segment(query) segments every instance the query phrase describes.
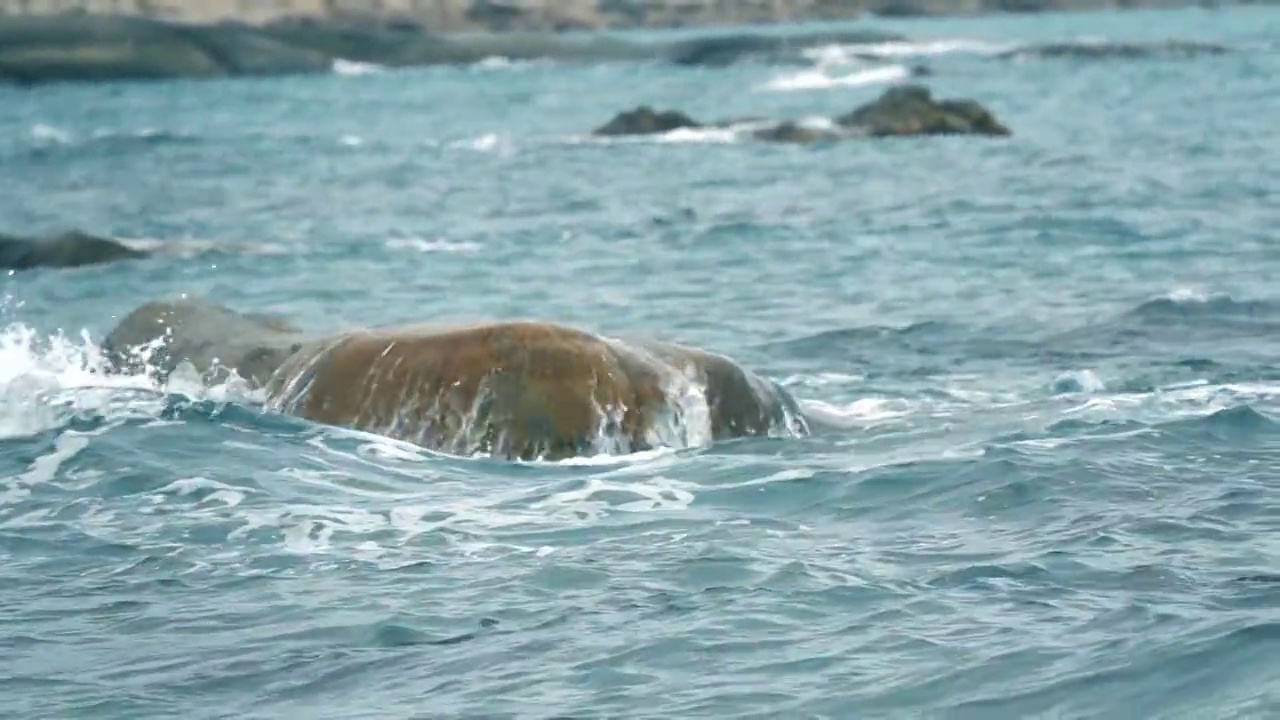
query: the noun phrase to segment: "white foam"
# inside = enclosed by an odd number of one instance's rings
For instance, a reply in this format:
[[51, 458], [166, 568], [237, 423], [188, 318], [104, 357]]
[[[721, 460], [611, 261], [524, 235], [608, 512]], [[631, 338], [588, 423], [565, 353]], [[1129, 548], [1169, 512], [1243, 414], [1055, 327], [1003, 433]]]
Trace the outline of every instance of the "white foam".
[[[180, 393], [192, 398], [219, 401], [256, 399], [241, 380], [233, 375], [227, 382], [206, 387], [190, 368], [180, 367], [162, 387], [154, 379], [154, 373], [145, 368], [137, 373], [106, 373], [106, 364], [100, 349], [83, 330], [78, 341], [60, 333], [45, 337], [23, 323], [13, 323], [0, 331], [0, 438], [28, 436], [59, 426], [72, 416], [92, 412], [120, 419], [157, 416], [165, 405], [164, 392]], [[140, 357], [146, 357], [164, 338], [134, 351]]]
[[897, 82], [908, 79], [911, 75], [910, 69], [902, 64], [866, 69], [843, 75], [832, 76], [823, 68], [807, 70], [775, 78], [762, 85], [760, 89], [771, 92], [787, 92], [856, 87]]
[[201, 498], [200, 503], [219, 502], [228, 507], [234, 507], [240, 504], [245, 498], [245, 491], [208, 478], [198, 476], [187, 478], [181, 478], [160, 489], [157, 493], [162, 496], [187, 496], [200, 493], [204, 491], [210, 491]]
[[850, 429], [873, 427], [913, 415], [923, 410], [919, 403], [900, 398], [869, 397], [860, 399], [844, 404], [836, 404], [814, 399], [799, 400], [805, 414], [822, 423]]
[[482, 250], [484, 246], [470, 241], [454, 242], [443, 239], [428, 240], [421, 238], [409, 237], [411, 238], [394, 238], [386, 240], [385, 245], [388, 249], [403, 250], [409, 250], [424, 253], [471, 254]]
[[473, 71], [506, 71], [523, 69], [552, 64], [550, 60], [544, 59], [531, 59], [513, 60], [504, 56], [489, 56], [472, 64], [469, 68]]
[[863, 382], [866, 376], [852, 374], [829, 372], [812, 374], [794, 374], [786, 377], [778, 383], [785, 387], [794, 387], [799, 386], [817, 388], [822, 388], [834, 385], [851, 385]]
[[556, 493], [531, 505], [531, 509], [548, 509], [558, 514], [568, 512], [579, 518], [597, 520], [610, 511], [631, 512], [675, 511], [687, 509], [695, 499], [693, 491], [699, 486], [658, 475], [641, 482], [618, 482], [599, 477], [589, 477], [581, 487]]
[[1017, 43], [1000, 43], [980, 40], [956, 38], [952, 39], [909, 41], [894, 41], [874, 43], [826, 46], [806, 51], [805, 55], [811, 59], [832, 62], [839, 58], [873, 57], [883, 59], [897, 59], [917, 57], [929, 57], [952, 54], [995, 55], [1018, 47]]
[[1084, 393], [1097, 393], [1105, 390], [1105, 384], [1094, 371], [1087, 369], [1064, 372], [1054, 380], [1053, 389], [1057, 394]]
[[805, 468], [791, 468], [776, 472], [770, 475], [716, 486], [716, 490], [740, 489], [750, 487], [759, 487], [776, 483], [784, 483], [810, 479], [816, 476], [816, 471]]
[[1171, 291], [1166, 295], [1167, 299], [1180, 304], [1200, 304], [1207, 303], [1211, 297], [1210, 293], [1202, 289], [1183, 286], [1178, 287]]
[[332, 70], [335, 74], [345, 76], [356, 76], [381, 73], [385, 71], [385, 67], [373, 63], [345, 60], [347, 59], [337, 58], [332, 62]]
[[706, 143], [725, 144], [737, 142], [739, 135], [737, 129], [731, 128], [680, 128], [663, 133], [656, 136], [657, 141], [663, 143]]
[[[551, 464], [569, 467], [571, 466], [590, 467], [629, 465], [641, 465], [665, 457], [674, 455], [678, 450], [670, 447], [663, 447], [650, 450], [639, 451], [623, 455], [614, 453], [603, 452], [594, 454], [582, 455], [561, 459], [547, 464]], [[542, 460], [533, 462], [541, 464]]]
[[68, 132], [47, 124], [39, 123], [31, 128], [30, 132], [31, 138], [37, 142], [55, 144], [69, 144], [72, 140], [72, 135]]
[[1063, 415], [1097, 420], [1106, 419], [1139, 419], [1146, 422], [1158, 422], [1190, 417], [1202, 417], [1224, 410], [1245, 405], [1280, 401], [1280, 383], [1236, 383], [1212, 384], [1200, 381], [1173, 384], [1159, 388], [1152, 392], [1094, 395], [1078, 405], [1065, 409]]

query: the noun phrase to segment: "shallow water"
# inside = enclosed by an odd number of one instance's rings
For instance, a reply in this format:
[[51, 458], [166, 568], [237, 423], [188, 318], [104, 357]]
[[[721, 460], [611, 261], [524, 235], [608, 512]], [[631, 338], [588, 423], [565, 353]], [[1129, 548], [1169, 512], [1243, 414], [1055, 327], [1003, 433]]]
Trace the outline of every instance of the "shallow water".
[[[74, 226], [159, 247], [156, 258], [110, 266], [22, 273], [5, 277], [0, 383], [0, 704], [18, 717], [1029, 717], [1271, 717], [1280, 712], [1280, 365], [1279, 114], [1280, 12], [1254, 9], [882, 23], [922, 41], [868, 64], [830, 47], [812, 65], [688, 69], [635, 63], [578, 68], [508, 63], [328, 77], [0, 89], [0, 231], [31, 233]], [[741, 441], [555, 464], [444, 457], [388, 440], [263, 413], [251, 393], [89, 374], [101, 336], [137, 303], [186, 291], [246, 310], [284, 312], [306, 328], [519, 316], [558, 320], [609, 333], [649, 334], [717, 349], [787, 385], [822, 426], [812, 438]], [[934, 93], [983, 101], [1014, 137], [870, 140], [809, 147], [767, 145], [716, 132], [598, 143], [585, 135], [618, 111], [644, 102], [704, 117], [836, 115], [873, 98], [913, 63], [929, 63]], [[990, 53], [1015, 42], [1084, 38], [1217, 40], [1237, 50], [1222, 57], [998, 61]]]

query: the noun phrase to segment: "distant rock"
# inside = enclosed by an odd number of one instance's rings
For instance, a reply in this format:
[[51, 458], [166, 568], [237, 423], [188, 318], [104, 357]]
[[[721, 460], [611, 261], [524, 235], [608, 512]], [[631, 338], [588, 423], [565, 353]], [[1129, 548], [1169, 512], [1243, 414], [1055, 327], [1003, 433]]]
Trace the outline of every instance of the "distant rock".
[[115, 240], [73, 230], [52, 236], [30, 238], [18, 237], [0, 234], [0, 268], [11, 270], [26, 270], [43, 267], [56, 268], [67, 268], [149, 257], [149, 252], [129, 247]]
[[1064, 58], [1094, 60], [1121, 59], [1141, 59], [1159, 56], [1191, 57], [1203, 55], [1221, 55], [1230, 52], [1230, 48], [1222, 45], [1195, 41], [1166, 40], [1153, 42], [1076, 41], [1033, 44], [999, 53], [997, 57], [1004, 59], [1013, 59], [1033, 57], [1042, 58]]
[[601, 136], [641, 135], [666, 133], [678, 129], [703, 127], [700, 123], [680, 111], [658, 111], [646, 105], [620, 113], [608, 122], [594, 130], [593, 135]]
[[951, 134], [971, 134], [995, 136], [1006, 136], [1012, 133], [977, 101], [966, 99], [934, 100], [929, 89], [923, 86], [911, 84], [894, 87], [887, 90], [876, 100], [835, 119], [836, 123], [858, 133], [876, 137]]

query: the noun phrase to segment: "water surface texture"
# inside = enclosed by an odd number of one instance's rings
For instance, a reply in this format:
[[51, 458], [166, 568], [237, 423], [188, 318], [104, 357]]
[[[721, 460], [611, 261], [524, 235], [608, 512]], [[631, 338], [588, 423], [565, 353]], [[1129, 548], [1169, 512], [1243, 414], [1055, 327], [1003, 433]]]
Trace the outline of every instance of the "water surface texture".
[[[574, 67], [529, 63], [253, 80], [0, 88], [0, 232], [34, 233], [74, 226], [161, 249], [146, 261], [7, 275], [0, 350], [0, 706], [13, 717], [184, 718], [1023, 718], [1260, 718], [1280, 715], [1280, 243], [1280, 11], [1264, 8], [881, 23], [920, 41], [906, 45], [821, 49], [810, 64], [690, 68], [640, 63]], [[199, 294], [244, 311], [280, 311], [315, 332], [359, 325], [522, 317], [555, 320], [611, 334], [649, 334], [719, 350], [787, 385], [822, 426], [812, 437], [676, 447], [631, 457], [521, 464], [434, 455], [403, 444], [262, 412], [251, 392], [90, 374], [102, 335], [139, 302], [183, 293]], [[984, 102], [1014, 136], [855, 140], [816, 146], [772, 145], [714, 132], [599, 142], [586, 135], [617, 112], [644, 102], [705, 118], [834, 116], [870, 100], [924, 62], [934, 94]], [[1174, 38], [1221, 42], [1233, 52], [1195, 57], [996, 59], [994, 51], [1032, 40]]]

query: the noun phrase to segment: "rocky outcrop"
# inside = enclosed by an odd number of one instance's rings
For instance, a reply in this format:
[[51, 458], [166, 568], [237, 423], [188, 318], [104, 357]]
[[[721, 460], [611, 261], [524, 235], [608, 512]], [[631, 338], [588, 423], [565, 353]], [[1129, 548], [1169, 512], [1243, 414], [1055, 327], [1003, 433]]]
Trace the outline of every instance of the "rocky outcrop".
[[[310, 339], [280, 318], [240, 313], [195, 298], [147, 303], [125, 317], [103, 342], [111, 373], [155, 368], [160, 380], [186, 361], [209, 382], [225, 380], [229, 368], [264, 393], [268, 409], [317, 422], [374, 432], [435, 450], [462, 455], [484, 453], [508, 459], [554, 459], [600, 452], [628, 453], [687, 440], [686, 434], [713, 440], [770, 435], [804, 435], [809, 429], [794, 400], [783, 388], [716, 353], [657, 340], [617, 340], [549, 322], [505, 322], [443, 327], [417, 326], [354, 330]], [[683, 416], [688, 402], [705, 403], [705, 420]]]
[[912, 84], [894, 87], [886, 91], [876, 100], [834, 120], [837, 124], [858, 133], [875, 137], [924, 135], [971, 134], [994, 136], [1006, 136], [1012, 134], [987, 109], [974, 100], [964, 99], [935, 100], [927, 87]]
[[20, 237], [0, 234], [0, 268], [11, 270], [28, 270], [38, 268], [67, 268], [115, 262], [123, 260], [145, 258], [150, 253], [129, 247], [115, 240], [73, 230], [58, 234], [40, 237]]
[[660, 134], [683, 128], [741, 128], [756, 139], [771, 142], [800, 143], [827, 142], [858, 136], [884, 137], [894, 136], [964, 134], [994, 136], [1006, 136], [1012, 134], [989, 110], [975, 100], [967, 99], [934, 100], [929, 89], [920, 85], [910, 84], [889, 88], [879, 98], [833, 120], [831, 124], [805, 123], [792, 120], [764, 121], [756, 119], [702, 123], [679, 111], [668, 110], [658, 111], [646, 105], [624, 112], [593, 131], [594, 136], [607, 136]]

